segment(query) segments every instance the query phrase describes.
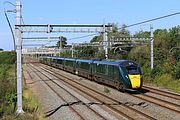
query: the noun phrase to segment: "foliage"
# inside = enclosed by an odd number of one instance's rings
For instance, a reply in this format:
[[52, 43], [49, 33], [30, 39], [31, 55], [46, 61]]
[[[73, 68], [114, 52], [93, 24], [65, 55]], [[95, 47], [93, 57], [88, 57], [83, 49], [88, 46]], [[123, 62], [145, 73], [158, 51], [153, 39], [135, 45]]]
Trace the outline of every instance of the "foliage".
[[[180, 51], [180, 48], [176, 47], [172, 48], [169, 52], [171, 52], [171, 53], [175, 58], [176, 60], [180, 60], [180, 53], [179, 55]], [[180, 46], [180, 44], [178, 45], [176, 46]], [[180, 43], [180, 42], [179, 41], [179, 43]]]
[[163, 86], [167, 86], [172, 79], [172, 76], [168, 74], [164, 74], [160, 76], [155, 77], [157, 78], [155, 79], [157, 84]]
[[11, 64], [15, 63], [16, 57], [16, 53], [14, 52], [0, 52], [0, 64]]
[[97, 42], [102, 42], [103, 40], [103, 35], [101, 34], [98, 36], [93, 37], [91, 41], [90, 42], [90, 43]]
[[128, 55], [128, 59], [134, 60], [138, 62], [141, 66], [144, 66], [149, 67], [150, 65], [150, 60], [149, 62], [150, 58], [150, 45], [149, 44], [147, 45], [141, 46], [133, 48]]
[[1, 49], [0, 47], [0, 51], [3, 51], [2, 47]]
[[119, 32], [118, 38], [119, 37], [129, 37], [130, 35], [130, 33], [127, 29], [126, 31], [126, 26], [127, 25], [123, 24]]
[[173, 78], [171, 74], [162, 74], [161, 76], [157, 76], [155, 79], [154, 84], [155, 82], [157, 86], [162, 86], [170, 89], [175, 91], [180, 92], [180, 86], [179, 88], [180, 84], [179, 80], [173, 80]]
[[0, 119], [5, 120], [20, 120], [24, 119], [31, 120], [38, 119], [38, 114], [37, 116], [36, 111], [32, 110], [36, 107], [34, 106], [29, 107], [28, 105], [31, 104], [30, 101], [30, 99], [25, 99], [27, 98], [23, 97], [23, 108], [27, 113], [21, 116], [15, 116], [15, 114], [14, 114], [17, 108], [16, 104], [17, 102], [16, 87], [15, 70], [15, 62], [16, 56], [15, 52], [1, 52], [0, 55], [0, 92]]
[[80, 47], [76, 47], [75, 49], [76, 53], [75, 51], [76, 55], [76, 57], [81, 58], [94, 58], [95, 57], [95, 53], [99, 50], [97, 48], [90, 46], [84, 46]]
[[140, 31], [136, 33], [135, 32], [134, 37], [145, 38], [149, 38], [150, 36], [150, 32], [147, 31], [143, 32], [145, 31]]
[[177, 64], [176, 63], [173, 67], [173, 69], [171, 73], [174, 79], [180, 79], [180, 61], [178, 61]]
[[61, 36], [60, 35], [59, 40], [56, 45], [59, 49], [62, 45], [62, 48], [66, 47], [67, 43], [67, 38], [62, 36]]
[[95, 58], [105, 59], [105, 51], [103, 50], [99, 50], [99, 51], [95, 53]]
[[126, 50], [120, 50], [112, 49], [111, 51], [110, 49], [108, 55], [109, 59], [127, 59], [128, 53]]
[[[124, 23], [120, 29], [118, 29], [117, 24], [113, 23], [111, 25], [113, 26], [111, 32], [108, 32], [108, 39], [109, 43], [110, 41], [119, 40], [117, 39], [125, 37], [129, 37], [131, 36], [129, 31], [127, 29], [126, 31], [126, 26]], [[126, 59], [127, 57], [128, 52], [132, 49], [130, 48], [121, 48], [117, 45], [118, 46], [112, 46], [115, 48], [111, 50], [109, 48], [108, 52], [109, 51], [108, 55], [110, 59]], [[96, 42], [103, 42], [103, 34], [98, 35], [100, 36], [96, 36], [90, 41], [91, 43]], [[95, 57], [99, 57], [103, 59], [105, 58], [105, 56], [104, 58], [105, 54], [102, 50], [102, 48], [98, 48], [100, 49], [97, 51], [96, 50]], [[93, 56], [94, 58], [94, 55]]]
[[[110, 32], [108, 32], [108, 40], [115, 40], [119, 38], [126, 37], [130, 37], [130, 33], [127, 29], [126, 31], [126, 25], [124, 24], [123, 23], [122, 27], [118, 30], [117, 24], [113, 23], [112, 24], [113, 28], [112, 26], [112, 31]], [[102, 42], [103, 40], [103, 34], [101, 34], [98, 36], [93, 37], [91, 41], [90, 40], [91, 44], [93, 42]]]
[[[152, 70], [148, 69], [150, 68], [150, 45], [147, 45], [134, 48], [131, 51], [128, 55], [128, 58], [131, 59], [136, 60], [142, 67], [142, 68], [144, 79], [147, 82], [154, 83], [157, 85], [162, 86], [176, 90], [180, 92], [179, 88], [175, 83], [177, 84], [180, 79], [180, 58], [180, 49], [178, 48], [180, 44], [180, 33], [179, 35], [180, 27], [178, 26], [176, 27], [174, 27], [168, 30], [166, 29], [158, 29], [154, 31], [154, 69]], [[143, 32], [145, 33], [141, 32], [135, 35], [136, 37], [148, 35], [150, 33]]]
[[15, 63], [16, 56], [15, 52], [6, 52], [2, 51], [4, 52], [0, 52], [0, 118], [5, 114], [12, 114], [14, 112], [16, 105], [15, 107], [16, 102], [15, 87], [15, 80], [14, 78], [15, 74], [14, 72], [13, 70], [15, 69], [13, 64]]
[[13, 70], [14, 68], [15, 67], [9, 64], [2, 64], [1, 62], [0, 66], [1, 70], [0, 68], [0, 118], [4, 115], [8, 114], [12, 114], [14, 112], [16, 105], [15, 107], [16, 103], [15, 86], [15, 79], [14, 81], [13, 76], [11, 76], [9, 72], [12, 72], [12, 68]]
[[72, 57], [72, 51], [63, 51], [65, 52], [61, 52], [60, 55], [62, 57], [66, 57], [67, 58]]

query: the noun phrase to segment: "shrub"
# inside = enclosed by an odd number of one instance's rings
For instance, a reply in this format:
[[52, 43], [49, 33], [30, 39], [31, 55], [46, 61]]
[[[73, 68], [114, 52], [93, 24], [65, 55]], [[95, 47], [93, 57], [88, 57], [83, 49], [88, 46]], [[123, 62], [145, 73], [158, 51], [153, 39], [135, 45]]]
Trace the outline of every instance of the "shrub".
[[164, 74], [160, 76], [157, 76], [155, 79], [155, 80], [157, 84], [158, 85], [166, 87], [168, 87], [168, 84], [171, 83], [172, 79], [172, 76], [169, 74]]
[[15, 63], [16, 59], [16, 53], [14, 52], [1, 52], [0, 55], [0, 64], [11, 64]]
[[151, 72], [150, 76], [153, 78], [156, 78], [154, 77], [162, 75], [162, 69], [160, 65], [157, 66], [152, 69], [154, 70], [151, 70]]
[[177, 62], [176, 66], [175, 64], [171, 73], [174, 79], [180, 79], [180, 61], [178, 62]]
[[142, 66], [149, 66], [150, 64], [150, 49], [149, 45], [147, 45], [138, 47], [132, 49], [128, 55], [128, 59], [131, 59], [136, 61]]
[[164, 74], [155, 78], [155, 81], [158, 86], [162, 86], [169, 89], [173, 90], [177, 92], [180, 92], [180, 88], [179, 85], [180, 87], [180, 82], [177, 80], [173, 80], [173, 76], [172, 78], [171, 74]]

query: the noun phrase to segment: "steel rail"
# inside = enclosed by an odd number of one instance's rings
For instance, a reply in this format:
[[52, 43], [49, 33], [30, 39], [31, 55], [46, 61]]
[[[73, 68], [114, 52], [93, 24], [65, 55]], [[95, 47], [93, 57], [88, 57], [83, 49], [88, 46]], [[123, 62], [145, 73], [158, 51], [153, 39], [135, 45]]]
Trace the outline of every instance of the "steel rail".
[[[179, 112], [178, 108], [176, 109], [171, 108], [173, 107], [168, 107], [166, 106], [167, 104], [166, 103], [173, 105], [174, 105], [174, 108], [175, 107], [179, 107], [179, 105], [175, 104], [175, 106], [174, 104], [167, 101], [163, 100], [150, 96], [142, 94], [140, 95], [142, 96], [131, 95], [133, 94], [125, 93], [129, 95], [143, 100], [157, 105], [165, 108], [175, 112], [179, 114], [180, 114], [180, 110]], [[143, 98], [143, 96], [149, 97], [149, 98], [157, 100], [165, 103], [164, 105], [160, 103], [155, 102], [151, 100], [146, 99], [148, 98]]]
[[[40, 75], [35, 72], [32, 72], [39, 77], [52, 91], [61, 99], [66, 103], [68, 104], [68, 102], [57, 92], [53, 89], [54, 88], [50, 86]], [[79, 116], [81, 120], [85, 120], [85, 118], [81, 115], [71, 106], [69, 106], [71, 110]], [[32, 69], [32, 68], [29, 67], [29, 69], [33, 70]], [[31, 77], [32, 78], [31, 74], [29, 74]], [[47, 115], [46, 116], [47, 118]]]
[[150, 92], [159, 94], [163, 96], [169, 97], [177, 100], [180, 100], [180, 95], [178, 94], [173, 93], [162, 90], [161, 90], [147, 86], [143, 86], [143, 88], [149, 90]]
[[[57, 83], [50, 78], [48, 77], [49, 76], [45, 74], [36, 68], [31, 65], [31, 66], [39, 72], [46, 77], [51, 80], [51, 82], [52, 82], [59, 87], [68, 93], [72, 96], [79, 101], [81, 101], [81, 100], [71, 93]], [[96, 115], [100, 117], [104, 120], [106, 120], [106, 118], [94, 110], [89, 106], [86, 104], [84, 105], [96, 114]]]
[[[53, 71], [53, 73], [49, 73], [52, 74], [58, 78], [61, 79], [58, 75], [59, 75], [67, 79], [68, 80], [77, 84], [84, 87], [85, 88], [86, 88], [96, 93], [109, 99], [117, 103], [118, 103], [124, 107], [130, 110], [132, 110], [141, 115], [147, 118], [153, 120], [157, 120], [155, 118], [148, 115], [140, 111], [139, 111], [136, 109], [126, 105], [127, 104], [123, 104], [123, 103], [118, 101], [118, 100], [112, 98], [97, 91], [93, 89], [79, 83], [67, 77], [63, 75], [58, 73], [58, 72]], [[47, 72], [51, 71], [52, 72], [52, 70], [47, 68], [48, 67], [44, 68], [43, 66], [43, 70], [47, 71]], [[86, 93], [84, 94], [89, 94], [87, 95], [94, 97], [90, 94]], [[78, 89], [76, 86], [72, 85], [74, 87]], [[67, 81], [64, 81], [63, 79], [63, 81], [67, 83]], [[103, 102], [102, 99], [101, 102]], [[117, 112], [117, 109], [116, 110]]]

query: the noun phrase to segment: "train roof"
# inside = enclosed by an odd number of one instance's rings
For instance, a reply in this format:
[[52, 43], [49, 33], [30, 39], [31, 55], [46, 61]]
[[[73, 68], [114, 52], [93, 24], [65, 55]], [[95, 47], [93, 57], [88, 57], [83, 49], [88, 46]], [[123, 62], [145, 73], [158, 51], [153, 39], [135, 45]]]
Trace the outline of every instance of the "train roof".
[[102, 60], [104, 61], [94, 61], [94, 63], [101, 64], [113, 65], [117, 66], [121, 65], [119, 66], [130, 66], [131, 65], [138, 66], [137, 62], [136, 64], [135, 61], [129, 60], [124, 60], [112, 61], [108, 61]]
[[60, 60], [64, 60], [66, 58], [57, 57], [56, 59]]
[[47, 56], [42, 58], [52, 58], [50, 59], [58, 58], [54, 56], [54, 57], [51, 56]]
[[112, 61], [108, 61], [102, 60], [104, 61], [94, 61], [93, 63], [99, 64], [103, 64], [114, 65], [118, 66], [120, 64], [118, 62]]
[[89, 59], [76, 59], [77, 62], [93, 62], [95, 60]]
[[57, 57], [53, 56], [55, 57], [43, 57], [46, 58], [57, 59], [75, 61], [84, 62], [88, 62], [100, 64], [112, 65], [119, 66], [119, 65], [122, 66], [130, 66], [135, 65], [133, 66], [138, 66], [138, 65], [135, 61], [131, 60], [121, 60], [111, 61], [96, 59], [85, 59], [71, 58], [65, 58]]
[[65, 59], [63, 58], [62, 58], [54, 56], [46, 56], [48, 57], [44, 57], [42, 58], [54, 59]]
[[131, 65], [138, 66], [138, 65], [135, 61], [131, 60], [121, 60], [116, 62], [119, 62], [120, 65], [125, 66], [130, 66]]
[[75, 58], [64, 58], [64, 60], [75, 61], [77, 59]]

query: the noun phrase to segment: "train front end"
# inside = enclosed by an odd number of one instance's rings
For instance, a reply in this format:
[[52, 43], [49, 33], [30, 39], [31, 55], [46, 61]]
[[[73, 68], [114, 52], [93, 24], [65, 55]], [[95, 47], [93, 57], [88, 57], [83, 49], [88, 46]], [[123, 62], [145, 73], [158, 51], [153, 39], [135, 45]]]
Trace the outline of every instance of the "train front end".
[[126, 67], [126, 68], [128, 72], [128, 77], [130, 81], [131, 85], [131, 88], [134, 89], [140, 89], [142, 86], [142, 74], [139, 66], [130, 66]]
[[124, 80], [123, 81], [125, 85], [126, 89], [135, 90], [139, 89], [141, 88], [143, 84], [142, 75], [141, 69], [139, 65], [133, 61], [125, 61], [122, 66], [121, 68], [122, 70]]

